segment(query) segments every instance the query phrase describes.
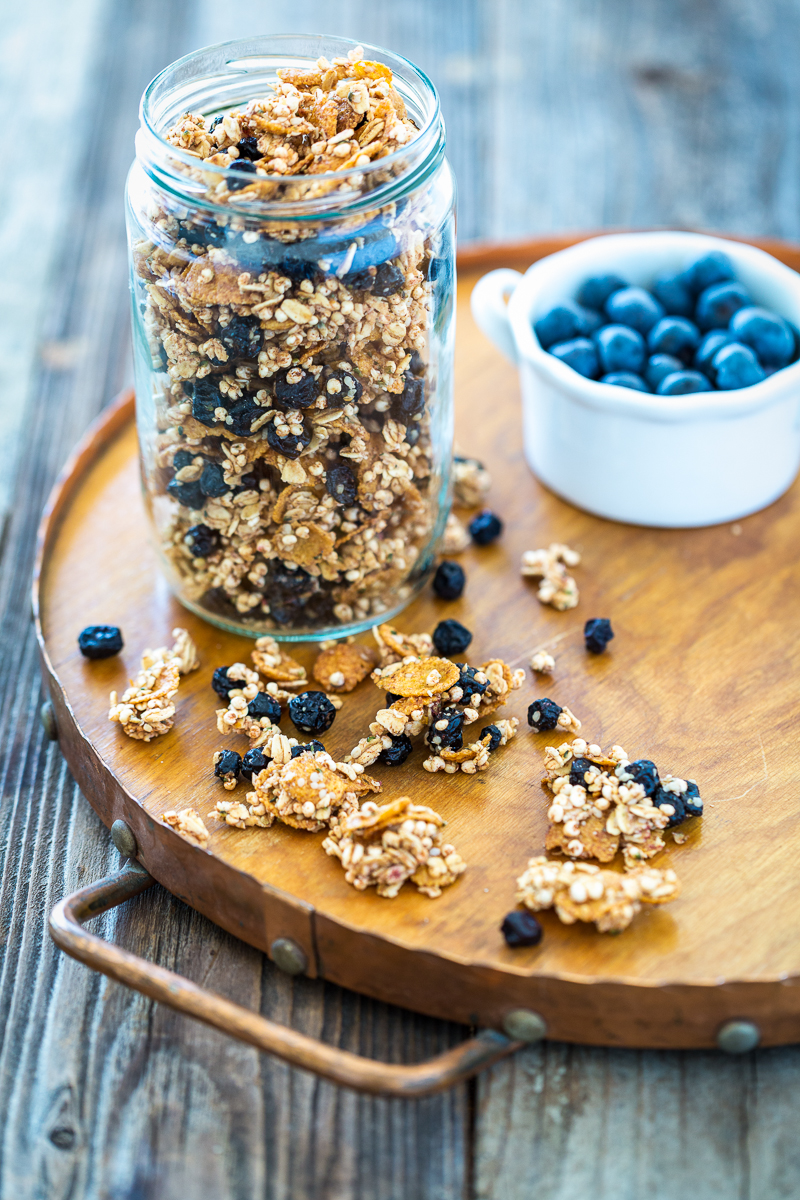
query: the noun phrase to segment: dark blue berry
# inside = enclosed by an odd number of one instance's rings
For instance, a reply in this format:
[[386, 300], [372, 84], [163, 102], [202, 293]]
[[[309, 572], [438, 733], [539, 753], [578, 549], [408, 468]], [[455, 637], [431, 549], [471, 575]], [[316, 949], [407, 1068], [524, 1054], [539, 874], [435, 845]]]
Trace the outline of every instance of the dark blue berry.
[[586, 338], [576, 338], [569, 341], [558, 343], [549, 348], [549, 353], [586, 378], [596, 378], [598, 371], [598, 356], [594, 344]]
[[484, 676], [483, 682], [476, 679], [479, 670], [464, 663], [456, 663], [460, 670], [460, 675], [457, 685], [462, 690], [462, 696], [458, 703], [465, 705], [469, 705], [474, 695], [483, 695], [488, 687], [488, 679]]
[[499, 728], [495, 724], [490, 724], [480, 730], [480, 736], [479, 740], [483, 742], [488, 735], [489, 742], [486, 748], [491, 753], [497, 749], [502, 740], [502, 734]]
[[699, 816], [703, 814], [703, 802], [700, 795], [697, 783], [693, 780], [687, 780], [687, 789], [681, 796], [686, 812], [687, 816]]
[[596, 310], [602, 310], [607, 300], [612, 293], [629, 286], [627, 282], [614, 274], [608, 274], [587, 279], [577, 293], [577, 301], [583, 307]]
[[395, 736], [391, 736], [391, 746], [382, 750], [377, 761], [385, 765], [392, 766], [400, 765], [406, 761], [413, 749], [412, 742], [406, 734], [402, 734]]
[[247, 159], [253, 161], [257, 160], [263, 157], [257, 146], [257, 137], [250, 136], [242, 139], [237, 143], [237, 148], [242, 159]]
[[[245, 174], [255, 174], [257, 169], [254, 163], [248, 159], [238, 159], [230, 165], [229, 170]], [[245, 179], [240, 180], [233, 177], [229, 177], [227, 182], [229, 191], [237, 191], [249, 185], [253, 181]]]
[[260, 747], [253, 747], [245, 753], [242, 759], [240, 771], [242, 776], [249, 780], [252, 780], [253, 775], [259, 773], [267, 767], [271, 760]]
[[300, 435], [291, 433], [281, 437], [277, 432], [275, 424], [271, 421], [266, 424], [267, 440], [269, 446], [287, 458], [296, 460], [311, 441], [311, 432], [304, 421]]
[[745, 307], [753, 305], [749, 295], [743, 286], [735, 282], [723, 282], [707, 287], [698, 298], [696, 312], [696, 321], [701, 330], [726, 329], [734, 313]]
[[252, 431], [252, 427], [255, 421], [264, 416], [265, 409], [259, 406], [252, 398], [246, 396], [238, 400], [227, 403], [229, 419], [226, 423], [227, 427], [239, 436], [249, 436]]
[[531, 703], [527, 711], [528, 725], [538, 731], [550, 731], [556, 728], [559, 715], [564, 710], [549, 698], [540, 698]]
[[794, 356], [795, 342], [791, 327], [782, 317], [765, 309], [752, 306], [741, 309], [733, 315], [729, 325], [729, 330], [736, 340], [752, 348], [756, 354], [762, 366], [782, 367], [788, 364]]
[[[280, 370], [275, 378], [275, 395], [277, 402], [285, 409], [303, 409], [311, 407], [316, 400], [319, 390], [316, 378], [311, 372], [299, 367], [293, 367]], [[287, 377], [291, 374], [291, 380]]]
[[574, 338], [585, 337], [589, 335], [602, 324], [602, 318], [599, 313], [571, 301], [567, 301], [553, 309], [534, 322], [533, 327], [538, 340], [543, 349], [548, 350], [557, 343], [565, 342]]
[[176, 473], [184, 467], [192, 464], [194, 457], [193, 453], [182, 449], [175, 452], [172, 465]]
[[345, 507], [350, 507], [355, 503], [357, 495], [357, 480], [350, 466], [342, 461], [330, 467], [326, 474], [326, 490], [336, 501]]
[[714, 373], [717, 388], [721, 390], [735, 390], [751, 386], [764, 380], [766, 375], [753, 350], [748, 346], [733, 342], [724, 346], [714, 355], [711, 365]]
[[456, 562], [449, 560], [444, 560], [439, 565], [434, 575], [432, 584], [435, 594], [444, 600], [453, 600], [458, 598], [462, 595], [465, 585], [465, 574], [463, 568]]
[[278, 701], [267, 692], [258, 692], [254, 698], [248, 704], [248, 716], [255, 718], [268, 717], [272, 725], [277, 725], [281, 718], [281, 707]]
[[627, 326], [644, 335], [665, 315], [664, 307], [651, 294], [641, 287], [631, 286], [612, 293], [606, 302], [604, 310], [610, 322]]
[[313, 738], [309, 743], [299, 743], [291, 748], [291, 758], [293, 759], [305, 753], [311, 753], [324, 752], [325, 748], [323, 743]]
[[183, 540], [194, 557], [203, 558], [207, 557], [220, 547], [220, 533], [201, 523], [188, 528]]
[[610, 372], [628, 372], [639, 373], [644, 365], [646, 354], [646, 346], [643, 336], [635, 330], [620, 324], [611, 324], [603, 327], [593, 336], [598, 352], [601, 374], [605, 375]]
[[675, 793], [665, 790], [660, 784], [651, 796], [654, 806], [662, 809], [665, 805], [673, 810], [668, 816], [668, 828], [680, 825], [686, 818], [687, 813], [682, 797]]
[[735, 279], [735, 274], [732, 264], [726, 255], [720, 251], [713, 251], [697, 260], [684, 270], [682, 277], [685, 284], [694, 295], [698, 295], [711, 285]]
[[407, 373], [403, 392], [394, 398], [392, 405], [392, 413], [395, 419], [407, 426], [420, 414], [424, 411], [425, 399], [425, 380]]
[[694, 367], [711, 377], [713, 374], [712, 361], [717, 352], [723, 347], [733, 342], [731, 335], [725, 330], [713, 330], [704, 336], [694, 357]]
[[646, 382], [640, 375], [629, 372], [618, 371], [606, 374], [601, 377], [600, 382], [643, 392], [649, 392], [650, 390]]
[[502, 520], [495, 514], [489, 510], [482, 510], [470, 523], [468, 527], [470, 535], [475, 543], [482, 546], [489, 544], [502, 534], [503, 528]]
[[97, 625], [84, 628], [79, 635], [78, 643], [81, 654], [85, 657], [94, 660], [102, 659], [118, 654], [123, 647], [123, 637], [119, 627], [107, 625]]
[[676, 275], [664, 275], [658, 278], [652, 288], [653, 293], [668, 315], [675, 315], [687, 317], [693, 317], [695, 304], [694, 295], [687, 285], [682, 274]]
[[524, 947], [537, 945], [542, 939], [543, 933], [540, 923], [532, 913], [526, 910], [513, 910], [504, 917], [501, 927], [501, 931], [508, 946], [514, 948]]
[[350, 273], [341, 280], [349, 288], [368, 291], [377, 296], [387, 297], [402, 290], [405, 283], [404, 273], [392, 263], [386, 262], [376, 268]]
[[288, 707], [291, 719], [297, 728], [306, 733], [311, 734], [324, 733], [332, 724], [336, 715], [336, 708], [324, 693], [317, 691], [306, 691], [290, 699]]
[[174, 479], [167, 485], [166, 492], [180, 504], [189, 509], [196, 510], [203, 508], [206, 501], [206, 497], [203, 492], [198, 481], [180, 483]]
[[584, 637], [586, 649], [592, 653], [597, 654], [602, 653], [614, 635], [610, 621], [603, 618], [601, 619], [591, 619], [586, 622], [584, 628]]
[[426, 743], [437, 750], [443, 749], [460, 750], [463, 744], [463, 734], [464, 714], [456, 708], [444, 708], [431, 722], [426, 733]]
[[205, 465], [199, 480], [201, 490], [205, 496], [212, 498], [220, 497], [230, 490], [230, 486], [225, 482], [222, 465], [218, 463], [210, 462]]
[[261, 336], [260, 323], [257, 317], [233, 316], [225, 327], [220, 330], [219, 339], [231, 357], [237, 358], [242, 357], [251, 358], [257, 356], [261, 343]]
[[339, 408], [346, 403], [357, 403], [360, 399], [363, 392], [363, 387], [352, 368], [346, 367], [326, 368], [323, 372], [319, 386], [319, 393], [325, 397], [327, 407]]
[[660, 782], [657, 768], [651, 760], [637, 760], [633, 762], [621, 764], [616, 768], [616, 776], [624, 783], [636, 783], [642, 786], [648, 796], [652, 796], [658, 787]]
[[683, 370], [683, 363], [678, 359], [668, 354], [655, 354], [648, 359], [645, 371], [645, 379], [650, 388], [654, 390], [667, 375]]
[[218, 421], [215, 415], [215, 410], [220, 407], [225, 407], [219, 390], [212, 376], [208, 376], [191, 384], [184, 385], [192, 399], [192, 416], [199, 422], [210, 428], [216, 426]]
[[221, 779], [238, 778], [241, 770], [242, 759], [239, 753], [233, 750], [227, 749], [219, 752], [219, 757], [214, 766], [214, 775]]
[[586, 772], [596, 766], [589, 759], [582, 757], [576, 757], [570, 762], [569, 782], [573, 785], [586, 786]]
[[217, 667], [213, 674], [211, 685], [215, 692], [227, 701], [231, 690], [240, 689], [243, 685], [243, 681], [233, 681], [228, 678], [228, 667]]
[[690, 362], [700, 342], [700, 333], [696, 325], [688, 319], [677, 316], [667, 316], [658, 321], [651, 329], [647, 338], [648, 347], [652, 355], [660, 353], [675, 357], [686, 363]]
[[699, 371], [689, 370], [682, 370], [668, 375], [662, 380], [657, 389], [657, 394], [670, 396], [704, 392], [713, 390], [708, 378]]
[[449, 656], [464, 652], [472, 640], [473, 634], [455, 619], [446, 619], [438, 624], [433, 634], [433, 644], [440, 655]]

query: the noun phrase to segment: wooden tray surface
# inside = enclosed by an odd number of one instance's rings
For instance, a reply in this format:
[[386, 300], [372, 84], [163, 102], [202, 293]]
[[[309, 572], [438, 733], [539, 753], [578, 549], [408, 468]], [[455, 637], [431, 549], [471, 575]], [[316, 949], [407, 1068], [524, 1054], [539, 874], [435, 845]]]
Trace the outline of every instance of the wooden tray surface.
[[[576, 1042], [630, 1046], [712, 1046], [720, 1023], [737, 1016], [758, 1022], [764, 1045], [800, 1040], [800, 935], [796, 897], [800, 816], [796, 722], [798, 703], [798, 484], [770, 508], [733, 526], [677, 531], [644, 529], [593, 518], [562, 501], [534, 480], [522, 457], [517, 374], [474, 328], [468, 298], [478, 274], [496, 264], [524, 266], [577, 238], [473, 251], [460, 260], [456, 365], [457, 438], [463, 450], [484, 460], [495, 479], [489, 502], [506, 521], [501, 541], [461, 555], [468, 581], [464, 598], [447, 604], [428, 592], [396, 621], [406, 631], [430, 630], [444, 617], [456, 617], [475, 632], [469, 662], [501, 655], [514, 666], [526, 666], [533, 647], [548, 646], [558, 659], [554, 681], [529, 679], [500, 714], [520, 717], [519, 738], [493, 756], [489, 770], [475, 777], [426, 774], [420, 746], [402, 768], [375, 767], [387, 800], [406, 793], [444, 814], [449, 836], [469, 865], [462, 879], [434, 901], [407, 888], [392, 902], [347, 886], [340, 865], [320, 850], [321, 837], [286, 828], [235, 830], [209, 820], [209, 852], [190, 846], [158, 820], [164, 810], [194, 804], [205, 818], [217, 793], [210, 757], [223, 744], [245, 751], [246, 739], [216, 734], [212, 668], [247, 658], [252, 644], [196, 619], [170, 596], [149, 545], [140, 495], [132, 398], [124, 398], [95, 426], [65, 469], [44, 516], [35, 590], [43, 660], [65, 757], [104, 823], [124, 818], [137, 836], [142, 863], [163, 885], [226, 929], [265, 951], [280, 935], [294, 938], [307, 953], [310, 974], [437, 1016], [499, 1028], [508, 1010], [529, 1007], [545, 1016], [550, 1037]], [[621, 936], [599, 935], [592, 926], [562, 926], [552, 912], [541, 915], [546, 937], [538, 948], [510, 950], [498, 930], [514, 901], [515, 881], [530, 856], [543, 852], [548, 795], [541, 786], [542, 752], [554, 738], [527, 730], [526, 705], [542, 694], [569, 705], [583, 721], [582, 736], [656, 761], [661, 769], [699, 780], [706, 816], [685, 825], [687, 844], [671, 844], [655, 863], [676, 868], [683, 883], [683, 896], [665, 908], [645, 910]], [[186, 626], [199, 646], [202, 668], [182, 681], [175, 729], [149, 744], [130, 741], [107, 719], [108, 693], [126, 687], [144, 647], [166, 644], [175, 625]], [[565, 614], [542, 606], [518, 570], [521, 553], [559, 540], [581, 550], [580, 606]], [[324, 741], [336, 758], [351, 750], [378, 707], [381, 694], [369, 681], [348, 697]], [[126, 645], [120, 657], [89, 663], [76, 649], [79, 629], [96, 621], [121, 625]], [[617, 635], [606, 654], [592, 657], [583, 649], [582, 624], [591, 616], [611, 617]], [[796, 266], [798, 250], [770, 243], [771, 251]], [[290, 650], [310, 667], [316, 654], [312, 646]]]

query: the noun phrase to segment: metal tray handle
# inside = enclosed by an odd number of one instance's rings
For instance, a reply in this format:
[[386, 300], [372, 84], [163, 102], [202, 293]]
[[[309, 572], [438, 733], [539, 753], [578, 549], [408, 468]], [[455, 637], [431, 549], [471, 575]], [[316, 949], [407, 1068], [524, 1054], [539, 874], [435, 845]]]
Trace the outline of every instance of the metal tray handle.
[[200, 986], [175, 973], [149, 962], [82, 929], [82, 922], [99, 915], [148, 889], [157, 881], [137, 862], [129, 862], [115, 873], [85, 887], [59, 902], [51, 913], [49, 925], [52, 938], [61, 949], [84, 964], [145, 995], [336, 1084], [381, 1096], [418, 1098], [442, 1091], [468, 1078], [516, 1050], [522, 1044], [492, 1030], [485, 1030], [455, 1047], [421, 1064], [397, 1065], [372, 1060], [335, 1047], [271, 1021]]

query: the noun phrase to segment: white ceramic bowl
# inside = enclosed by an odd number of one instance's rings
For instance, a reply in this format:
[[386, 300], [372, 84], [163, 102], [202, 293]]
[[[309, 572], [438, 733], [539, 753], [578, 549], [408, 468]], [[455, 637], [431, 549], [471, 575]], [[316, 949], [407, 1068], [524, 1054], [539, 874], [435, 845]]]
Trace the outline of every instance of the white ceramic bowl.
[[730, 521], [756, 511], [778, 498], [791, 485], [800, 464], [800, 361], [749, 388], [664, 397], [588, 380], [540, 348], [531, 323], [565, 299], [572, 299], [587, 278], [613, 271], [634, 284], [649, 287], [659, 273], [679, 270], [714, 248], [726, 252], [755, 303], [772, 309], [800, 327], [800, 275], [766, 253], [748, 245], [700, 234], [662, 231], [595, 237], [537, 262], [523, 275], [507, 269], [493, 271], [479, 281], [472, 294], [472, 311], [481, 330], [519, 367], [523, 401], [523, 431], [526, 456], [533, 471], [547, 486], [581, 508], [608, 518], [649, 526], [690, 527]]

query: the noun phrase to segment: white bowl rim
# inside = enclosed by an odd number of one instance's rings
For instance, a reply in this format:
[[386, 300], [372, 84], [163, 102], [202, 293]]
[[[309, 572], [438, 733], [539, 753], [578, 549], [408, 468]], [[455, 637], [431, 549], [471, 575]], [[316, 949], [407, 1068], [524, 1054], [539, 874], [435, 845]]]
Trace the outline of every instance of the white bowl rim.
[[693, 393], [680, 396], [663, 397], [585, 378], [541, 347], [529, 319], [530, 307], [540, 286], [558, 274], [566, 260], [581, 260], [587, 247], [608, 247], [609, 251], [644, 241], [702, 252], [720, 248], [734, 260], [746, 260], [753, 270], [778, 278], [796, 289], [800, 306], [800, 275], [765, 251], [747, 243], [689, 231], [658, 230], [610, 234], [589, 238], [539, 260], [528, 269], [511, 297], [508, 307], [508, 317], [520, 355], [556, 387], [584, 406], [622, 415], [669, 422], [743, 416], [800, 394], [800, 359], [758, 383], [742, 389]]

